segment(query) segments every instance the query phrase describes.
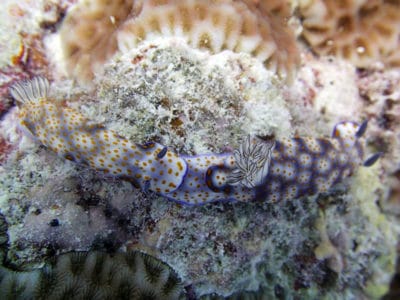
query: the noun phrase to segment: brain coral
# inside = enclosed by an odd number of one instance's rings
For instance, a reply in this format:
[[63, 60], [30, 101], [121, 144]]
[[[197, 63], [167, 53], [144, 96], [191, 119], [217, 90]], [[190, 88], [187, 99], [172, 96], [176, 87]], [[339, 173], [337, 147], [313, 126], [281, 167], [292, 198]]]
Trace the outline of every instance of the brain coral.
[[61, 38], [68, 71], [73, 76], [82, 79], [90, 79], [99, 66], [119, 50], [125, 52], [135, 47], [144, 40], [150, 40], [160, 37], [177, 37], [182, 38], [191, 46], [215, 53], [228, 49], [237, 52], [249, 53], [264, 62], [266, 66], [284, 75], [291, 74], [294, 67], [298, 64], [299, 58], [293, 35], [288, 28], [284, 16], [288, 10], [284, 5], [276, 5], [275, 1], [269, 5], [256, 3], [255, 1], [209, 0], [200, 1], [196, 0], [180, 1], [175, 0], [121, 1], [90, 0], [92, 1], [80, 1], [68, 14], [60, 31]]
[[112, 255], [93, 251], [91, 252], [78, 252], [61, 255], [52, 262], [46, 264], [44, 268], [28, 272], [15, 272], [0, 266], [0, 285], [1, 295], [7, 299], [178, 299], [183, 290], [180, 281], [174, 271], [165, 264], [150, 256], [139, 252], [119, 253]]
[[322, 55], [333, 55], [347, 59], [359, 67], [366, 67], [373, 62], [380, 61], [390, 66], [400, 66], [400, 57], [398, 53], [400, 32], [400, 2], [395, 0], [375, 0], [371, 1], [365, 0], [348, 0], [344, 1], [330, 0], [301, 0], [299, 6], [304, 28], [303, 35], [314, 51]]
[[174, 270], [161, 261], [149, 255], [136, 251], [131, 251], [123, 253], [108, 254], [96, 251], [80, 252], [73, 252], [57, 256], [46, 263], [43, 268], [24, 271], [15, 271], [4, 266], [10, 262], [4, 258], [7, 254], [8, 242], [8, 225], [4, 217], [0, 212], [0, 299], [167, 299], [178, 299], [183, 293], [183, 287], [180, 280]]

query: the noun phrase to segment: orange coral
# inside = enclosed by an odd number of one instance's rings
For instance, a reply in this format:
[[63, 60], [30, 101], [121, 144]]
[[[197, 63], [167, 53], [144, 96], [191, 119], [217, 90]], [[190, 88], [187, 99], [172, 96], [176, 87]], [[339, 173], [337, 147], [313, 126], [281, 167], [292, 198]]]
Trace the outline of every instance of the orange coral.
[[380, 61], [389, 66], [400, 66], [399, 44], [400, 32], [400, 1], [396, 0], [309, 0], [301, 0], [299, 6], [304, 28], [303, 35], [306, 40], [315, 52], [322, 55], [332, 55], [344, 58], [350, 61], [359, 67], [367, 67], [372, 63]]
[[68, 14], [61, 30], [61, 35], [68, 71], [77, 78], [90, 79], [96, 70], [100, 66], [118, 50], [125, 52], [139, 45], [142, 41], [160, 37], [176, 36], [184, 39], [189, 45], [215, 53], [227, 49], [237, 52], [243, 52], [248, 53], [261, 60], [268, 67], [284, 75], [290, 75], [299, 61], [299, 56], [293, 35], [287, 26], [284, 15], [288, 15], [288, 5], [273, 1], [268, 4], [264, 1], [252, 0], [189, 0], [185, 1], [171, 0], [142, 0], [138, 1], [128, 0], [111, 1], [101, 0], [81, 1]]

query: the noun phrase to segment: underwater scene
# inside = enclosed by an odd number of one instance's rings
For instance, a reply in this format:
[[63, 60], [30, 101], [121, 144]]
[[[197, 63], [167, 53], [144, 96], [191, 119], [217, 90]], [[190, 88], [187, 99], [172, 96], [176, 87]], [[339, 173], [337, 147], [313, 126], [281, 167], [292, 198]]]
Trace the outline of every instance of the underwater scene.
[[400, 0], [0, 0], [0, 299], [186, 299], [190, 300], [255, 299], [299, 300], [306, 299], [400, 299], [400, 47]]

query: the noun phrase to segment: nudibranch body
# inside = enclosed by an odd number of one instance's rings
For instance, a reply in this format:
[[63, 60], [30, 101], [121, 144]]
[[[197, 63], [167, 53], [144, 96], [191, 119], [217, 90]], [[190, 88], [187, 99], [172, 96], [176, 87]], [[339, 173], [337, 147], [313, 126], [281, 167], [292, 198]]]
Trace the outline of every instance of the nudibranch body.
[[[280, 141], [260, 139], [256, 137], [248, 137], [239, 148], [232, 153], [208, 154], [193, 156], [179, 155], [159, 143], [150, 142], [143, 145], [133, 143], [101, 125], [94, 124], [76, 110], [60, 105], [48, 97], [49, 82], [45, 79], [39, 77], [15, 85], [10, 89], [19, 106], [19, 115], [22, 127], [27, 130], [41, 143], [62, 157], [81, 163], [100, 171], [129, 181], [146, 191], [152, 191], [169, 199], [186, 204], [200, 204], [222, 200], [249, 201], [258, 198], [273, 202], [283, 200], [292, 199], [327, 191], [331, 187], [353, 173], [356, 167], [363, 163], [363, 148], [359, 140], [366, 128], [366, 122], [361, 125], [351, 122], [340, 123], [335, 127], [332, 139], [288, 138]], [[380, 155], [376, 154], [364, 162], [366, 166], [373, 164]]]

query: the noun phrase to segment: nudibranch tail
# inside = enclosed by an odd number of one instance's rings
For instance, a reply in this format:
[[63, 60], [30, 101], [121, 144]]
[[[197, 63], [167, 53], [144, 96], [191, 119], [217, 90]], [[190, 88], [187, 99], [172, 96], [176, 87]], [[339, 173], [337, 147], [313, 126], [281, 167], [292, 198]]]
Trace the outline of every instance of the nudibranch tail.
[[49, 83], [47, 79], [43, 77], [35, 77], [31, 80], [28, 80], [16, 83], [10, 88], [10, 92], [13, 97], [19, 104], [34, 103], [42, 99], [46, 99], [49, 89]]
[[58, 105], [48, 97], [49, 82], [44, 78], [39, 77], [31, 80], [15, 84], [10, 91], [12, 95], [19, 103], [19, 117], [23, 126], [44, 145], [62, 157], [85, 165], [108, 174], [131, 182], [146, 192], [151, 191], [169, 199], [185, 204], [194, 205], [224, 200], [249, 201], [259, 198], [271, 202], [293, 199], [328, 191], [333, 186], [352, 174], [358, 165], [370, 166], [380, 157], [378, 152], [363, 162], [363, 146], [360, 140], [367, 128], [367, 121], [359, 125], [354, 122], [341, 122], [335, 126], [332, 138], [314, 138], [302, 137], [263, 140], [257, 137], [248, 136], [234, 153], [204, 154], [192, 156], [179, 155], [163, 145], [153, 142], [142, 144], [135, 144], [102, 125], [95, 125], [79, 112], [64, 105]]

